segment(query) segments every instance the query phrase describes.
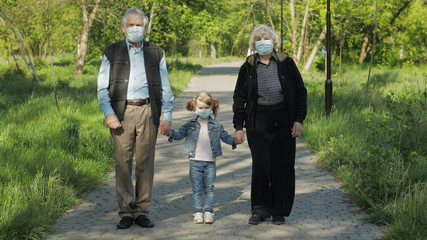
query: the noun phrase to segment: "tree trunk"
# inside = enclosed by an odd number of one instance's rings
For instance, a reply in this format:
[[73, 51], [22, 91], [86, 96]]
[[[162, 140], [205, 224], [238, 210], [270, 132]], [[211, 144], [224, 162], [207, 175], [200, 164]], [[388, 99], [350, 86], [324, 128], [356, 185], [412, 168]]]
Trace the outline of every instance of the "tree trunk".
[[25, 63], [28, 69], [33, 76], [33, 77], [38, 83], [40, 81], [36, 73], [34, 66], [32, 62], [30, 52], [29, 54], [28, 48], [26, 42], [21, 34], [19, 30], [16, 26], [13, 20], [8, 16], [6, 12], [2, 12], [0, 9], [0, 17], [4, 19], [7, 23], [11, 24], [12, 26], [11, 28], [13, 32], [19, 47], [20, 52]]
[[339, 63], [339, 67], [338, 82], [338, 88], [340, 88], [341, 77], [341, 73], [342, 59], [342, 49], [344, 37], [342, 37], [340, 43], [340, 50]]
[[211, 52], [211, 58], [215, 59], [216, 57], [216, 50], [215, 45], [213, 41], [212, 40], [210, 44]]
[[332, 61], [331, 65], [333, 66], [334, 65], [337, 52], [339, 39], [341, 38], [342, 32], [341, 33], [340, 29], [336, 30], [338, 31], [337, 37], [335, 39], [334, 50], [332, 56], [331, 63]]
[[[15, 56], [15, 54], [13, 54], [12, 43], [12, 41], [10, 41], [10, 54], [11, 54], [16, 65], [17, 71], [17, 73], [21, 74], [22, 72], [20, 68], [17, 60]], [[9, 36], [8, 39], [9, 41]]]
[[[338, 83], [338, 89], [340, 86], [341, 78], [341, 74], [342, 58], [342, 51], [344, 39], [346, 38], [347, 32], [345, 32], [343, 36], [341, 33], [340, 45], [340, 49], [339, 66]], [[344, 32], [344, 29], [343, 30]]]
[[95, 1], [95, 5], [90, 15], [88, 17], [87, 6], [87, 2], [86, 0], [82, 0], [82, 5], [81, 5], [83, 21], [84, 23], [80, 39], [80, 48], [79, 48], [77, 60], [74, 71], [74, 75], [81, 75], [83, 71], [83, 68], [86, 55], [88, 46], [88, 40], [91, 26], [98, 10], [101, 0], [97, 0]]
[[218, 53], [220, 59], [221, 57], [221, 50], [222, 36], [222, 27], [220, 23], [219, 41], [219, 46]]
[[368, 76], [365, 93], [365, 95], [364, 101], [365, 103], [369, 94], [369, 88], [371, 71], [373, 63], [374, 56], [375, 42], [378, 26], [378, 20], [377, 22], [378, 12], [378, 0], [376, 0], [375, 9], [375, 29], [372, 46], [372, 51], [370, 64]]
[[268, 8], [268, 0], [265, 0], [265, 6], [267, 15], [271, 26], [274, 31], [275, 31], [275, 28], [271, 17], [270, 12]]
[[48, 45], [48, 41], [45, 41], [43, 49], [42, 59], [43, 61], [46, 60], [47, 52]]
[[304, 47], [304, 51], [303, 58], [304, 62], [307, 62], [310, 52], [310, 45], [312, 37], [312, 33], [313, 27], [311, 24], [308, 30], [307, 28], [306, 34]]
[[362, 64], [368, 53], [370, 49], [369, 42], [369, 33], [371, 28], [369, 26], [368, 30], [369, 29], [365, 35], [361, 50], [360, 56], [359, 59], [359, 64]]
[[303, 72], [304, 73], [308, 72], [309, 69], [314, 61], [317, 51], [321, 43], [322, 42], [326, 35], [327, 27], [325, 26], [323, 30], [319, 36], [313, 49], [307, 62], [304, 67]]
[[[247, 17], [245, 21], [242, 29], [240, 30], [243, 31], [246, 27], [247, 23], [251, 13], [252, 13], [252, 11], [254, 4], [251, 4], [251, 7], [248, 13]], [[230, 56], [233, 56], [233, 51], [236, 44], [236, 42], [234, 41], [231, 49]], [[239, 33], [240, 35], [240, 32]]]
[[151, 32], [153, 17], [154, 17], [155, 6], [155, 2], [153, 2], [150, 9], [150, 13], [148, 25], [146, 29], [146, 41], [149, 41], [149, 37]]
[[297, 24], [296, 15], [295, 11], [294, 0], [290, 0], [289, 6], [290, 8], [291, 15], [292, 33], [291, 39], [293, 52], [292, 54], [294, 59], [298, 58], [297, 57]]
[[304, 15], [301, 32], [300, 41], [298, 48], [297, 56], [296, 58], [296, 62], [299, 63], [301, 59], [303, 51], [304, 46], [304, 42], [306, 30], [308, 19], [309, 8], [309, 4], [310, 0], [307, 0], [307, 2]]

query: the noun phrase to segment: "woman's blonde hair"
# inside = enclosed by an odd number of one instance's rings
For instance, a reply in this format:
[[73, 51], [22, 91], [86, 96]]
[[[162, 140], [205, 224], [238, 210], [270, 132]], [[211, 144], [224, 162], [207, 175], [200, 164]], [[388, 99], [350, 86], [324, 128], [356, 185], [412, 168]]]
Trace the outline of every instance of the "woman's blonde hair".
[[255, 45], [256, 39], [260, 37], [267, 36], [273, 40], [274, 47], [280, 46], [281, 41], [278, 35], [272, 28], [268, 26], [263, 24], [258, 24], [260, 25], [255, 26], [250, 36], [249, 41], [249, 46], [250, 50], [255, 51], [256, 51]]
[[206, 91], [202, 91], [194, 98], [188, 101], [187, 104], [186, 109], [190, 111], [194, 111], [196, 110], [197, 100], [204, 103], [209, 106], [212, 107], [212, 111], [215, 119], [219, 110], [219, 101], [215, 98], [212, 97], [211, 94]]

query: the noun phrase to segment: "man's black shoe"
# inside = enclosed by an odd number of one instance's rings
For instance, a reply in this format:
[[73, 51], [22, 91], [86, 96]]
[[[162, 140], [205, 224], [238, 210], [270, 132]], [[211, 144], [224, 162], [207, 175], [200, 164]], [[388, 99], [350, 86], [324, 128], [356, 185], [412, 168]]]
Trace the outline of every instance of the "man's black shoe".
[[117, 225], [117, 228], [120, 229], [126, 229], [130, 227], [133, 223], [134, 222], [132, 217], [126, 216], [124, 217], [123, 217]]
[[262, 223], [264, 220], [264, 218], [259, 216], [255, 214], [254, 214], [249, 218], [249, 222], [248, 223], [252, 225], [256, 225]]
[[285, 218], [282, 216], [273, 216], [272, 223], [276, 225], [281, 225], [285, 223]]
[[154, 223], [150, 221], [147, 217], [148, 216], [142, 215], [138, 216], [135, 220], [135, 223], [144, 228], [150, 228], [154, 227]]

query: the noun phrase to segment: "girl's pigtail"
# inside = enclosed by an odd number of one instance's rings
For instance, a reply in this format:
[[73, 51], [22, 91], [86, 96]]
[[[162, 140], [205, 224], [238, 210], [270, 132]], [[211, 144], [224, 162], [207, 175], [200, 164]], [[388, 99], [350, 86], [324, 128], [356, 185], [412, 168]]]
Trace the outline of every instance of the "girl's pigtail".
[[190, 100], [187, 102], [186, 110], [187, 109], [189, 111], [195, 111], [195, 104], [196, 106], [195, 101], [195, 99], [194, 98]]
[[213, 102], [212, 107], [212, 109], [213, 113], [215, 119], [219, 110], [219, 102], [217, 98], [212, 98]]

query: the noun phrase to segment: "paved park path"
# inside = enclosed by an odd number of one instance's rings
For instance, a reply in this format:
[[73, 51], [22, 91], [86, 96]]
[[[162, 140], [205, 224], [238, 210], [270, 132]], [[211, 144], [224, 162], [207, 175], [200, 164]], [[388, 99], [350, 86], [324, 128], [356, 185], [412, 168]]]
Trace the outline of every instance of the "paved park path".
[[[186, 156], [182, 153], [184, 140], [168, 143], [167, 137], [159, 135], [156, 150], [155, 171], [152, 203], [150, 207], [150, 219], [155, 222], [155, 228], [147, 229], [134, 225], [125, 230], [117, 230], [116, 224], [119, 220], [115, 191], [114, 172], [110, 173], [104, 185], [84, 197], [82, 204], [68, 211], [52, 228], [51, 240], [74, 239], [121, 239], [125, 240], [142, 239], [299, 239], [358, 239], [362, 240], [373, 239], [381, 236], [381, 228], [372, 224], [363, 223], [364, 214], [341, 189], [335, 178], [317, 165], [315, 156], [299, 139], [297, 143], [296, 164], [296, 196], [293, 210], [285, 225], [273, 225], [270, 220], [258, 225], [249, 225], [250, 207], [251, 159], [247, 142], [240, 145], [233, 151], [229, 145], [223, 144], [223, 156], [217, 159], [217, 175], [214, 207], [216, 222], [212, 225], [192, 223], [192, 210], [191, 183], [188, 176], [189, 164]], [[232, 124], [232, 96], [239, 68], [242, 62], [212, 65], [204, 68], [191, 80], [188, 88], [176, 98], [173, 116], [173, 128], [177, 129], [195, 114], [185, 110], [185, 103], [202, 90], [207, 90], [220, 101], [220, 111], [217, 119], [221, 122], [229, 133], [235, 133]]]

